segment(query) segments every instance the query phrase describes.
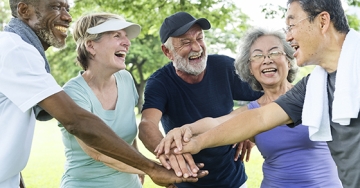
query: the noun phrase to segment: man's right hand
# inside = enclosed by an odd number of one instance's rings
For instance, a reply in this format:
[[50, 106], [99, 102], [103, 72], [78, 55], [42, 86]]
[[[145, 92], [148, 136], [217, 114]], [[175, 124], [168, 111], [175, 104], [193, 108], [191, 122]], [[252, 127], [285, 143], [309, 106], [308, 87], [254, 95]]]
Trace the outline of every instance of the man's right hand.
[[163, 166], [156, 164], [154, 170], [149, 173], [148, 174], [154, 183], [158, 185], [167, 187], [171, 186], [175, 183], [188, 182], [197, 182], [199, 177], [200, 178], [201, 178], [207, 175], [208, 175], [208, 171], [204, 170], [199, 170], [197, 174], [197, 177], [189, 177], [187, 178], [175, 176], [177, 175], [171, 169], [170, 171], [163, 167]]

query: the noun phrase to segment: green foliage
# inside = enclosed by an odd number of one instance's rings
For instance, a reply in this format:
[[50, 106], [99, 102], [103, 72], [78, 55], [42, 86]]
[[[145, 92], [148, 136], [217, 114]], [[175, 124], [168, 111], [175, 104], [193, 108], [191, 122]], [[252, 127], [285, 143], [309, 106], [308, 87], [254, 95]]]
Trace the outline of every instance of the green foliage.
[[[197, 18], [204, 17], [208, 19], [212, 25], [212, 29], [206, 32], [206, 40], [208, 44], [208, 53], [217, 53], [226, 49], [235, 52], [237, 46], [237, 42], [245, 30], [249, 27], [247, 22], [248, 17], [244, 14], [232, 3], [219, 0], [169, 0], [165, 1], [149, 0], [116, 0], [112, 1], [102, 0], [74, 0], [74, 6], [70, 12], [75, 22], [81, 15], [96, 12], [109, 12], [121, 15], [129, 21], [137, 23], [143, 28], [138, 38], [132, 40], [130, 51], [126, 59], [127, 69], [133, 76], [140, 97], [138, 107], [140, 111], [143, 100], [142, 95], [147, 80], [154, 71], [168, 63], [170, 61], [163, 54], [161, 50], [161, 43], [159, 37], [159, 29], [162, 22], [167, 16], [179, 11], [187, 11]], [[52, 67], [52, 73], [57, 81], [62, 85], [70, 78], [75, 76], [80, 69], [75, 65], [74, 61], [76, 60], [75, 43], [70, 35], [67, 41], [67, 48], [57, 51], [51, 50], [47, 53], [49, 61]]]
[[9, 1], [7, 0], [0, 0], [0, 31], [4, 30], [3, 29], [3, 24], [8, 22], [10, 20], [11, 16], [11, 12], [9, 6]]

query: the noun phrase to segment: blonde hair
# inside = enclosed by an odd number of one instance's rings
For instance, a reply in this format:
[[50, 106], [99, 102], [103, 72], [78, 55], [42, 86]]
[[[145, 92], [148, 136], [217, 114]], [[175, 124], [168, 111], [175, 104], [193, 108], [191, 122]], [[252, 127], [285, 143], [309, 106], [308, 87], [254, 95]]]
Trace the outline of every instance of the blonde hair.
[[103, 33], [95, 34], [91, 34], [87, 33], [87, 30], [92, 27], [94, 27], [105, 22], [106, 21], [110, 19], [117, 19], [124, 20], [124, 18], [118, 15], [110, 13], [89, 13], [91, 14], [84, 15], [79, 18], [74, 24], [73, 37], [76, 43], [77, 48], [76, 46], [78, 64], [85, 70], [87, 70], [88, 66], [88, 60], [92, 58], [92, 56], [86, 49], [86, 43], [89, 41], [97, 41], [101, 39]]

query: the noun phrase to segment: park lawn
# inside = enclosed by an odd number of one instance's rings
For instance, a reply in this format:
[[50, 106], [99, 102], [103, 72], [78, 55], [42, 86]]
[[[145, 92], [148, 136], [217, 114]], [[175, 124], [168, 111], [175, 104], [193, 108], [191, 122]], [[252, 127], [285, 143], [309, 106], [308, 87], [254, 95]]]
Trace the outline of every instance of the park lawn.
[[[64, 148], [61, 139], [61, 133], [56, 120], [52, 120], [47, 122], [37, 122], [35, 130], [31, 153], [27, 166], [22, 172], [27, 188], [54, 188], [59, 187], [60, 182], [63, 171], [63, 167], [65, 159], [64, 152], [63, 153]], [[248, 177], [247, 184], [249, 188], [259, 188], [263, 176], [261, 168], [263, 161], [263, 159], [255, 146], [252, 152], [250, 162], [245, 162], [246, 170]], [[149, 158], [155, 159], [154, 155], [146, 149], [139, 140], [138, 144], [140, 152], [144, 155]], [[161, 187], [153, 183], [150, 178], [146, 176], [143, 188], [157, 188]]]

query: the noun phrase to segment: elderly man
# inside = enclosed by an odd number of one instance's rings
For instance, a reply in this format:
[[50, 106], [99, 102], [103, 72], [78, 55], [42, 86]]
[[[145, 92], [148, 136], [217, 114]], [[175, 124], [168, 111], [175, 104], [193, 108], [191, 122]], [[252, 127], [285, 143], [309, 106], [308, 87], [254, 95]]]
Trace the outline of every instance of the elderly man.
[[1, 128], [0, 137], [0, 188], [12, 188], [19, 187], [20, 177], [20, 172], [26, 165], [29, 155], [33, 136], [35, 121], [35, 116], [43, 114], [33, 107], [38, 105], [63, 124], [66, 129], [88, 145], [105, 154], [137, 168], [150, 175], [154, 182], [160, 185], [168, 185], [175, 182], [188, 181], [197, 181], [197, 178], [181, 179], [161, 166], [147, 159], [128, 144], [121, 139], [99, 118], [75, 104], [56, 82], [50, 74], [49, 65], [45, 56], [45, 51], [51, 46], [59, 48], [64, 46], [68, 28], [72, 19], [69, 13], [69, 5], [67, 0], [9, 0], [13, 17], [4, 31], [0, 33], [0, 124]]
[[[230, 113], [233, 108], [233, 100], [254, 100], [260, 97], [262, 93], [253, 91], [247, 83], [241, 81], [236, 74], [234, 66], [234, 59], [226, 56], [218, 55], [208, 55], [206, 50], [204, 30], [208, 30], [211, 26], [208, 20], [204, 18], [197, 19], [185, 12], [178, 12], [166, 18], [162, 24], [160, 31], [163, 52], [172, 62], [158, 70], [148, 79], [145, 91], [145, 101], [142, 113], [142, 118], [139, 127], [139, 137], [147, 148], [152, 153], [163, 137], [159, 129], [159, 124], [160, 120], [166, 133], [172, 129], [205, 117], [217, 117]], [[198, 170], [194, 162], [199, 163], [204, 163], [205, 167], [209, 172], [208, 176], [201, 179], [195, 183], [184, 183], [176, 184], [178, 188], [189, 187], [220, 187], [224, 188], [245, 187], [247, 178], [242, 160], [233, 160], [237, 150], [230, 145], [219, 147], [205, 150], [196, 155], [192, 156], [190, 154], [178, 155], [172, 154], [168, 156], [163, 155], [159, 157], [160, 160], [165, 167], [174, 169], [178, 176], [183, 176], [187, 177], [193, 175]]]

